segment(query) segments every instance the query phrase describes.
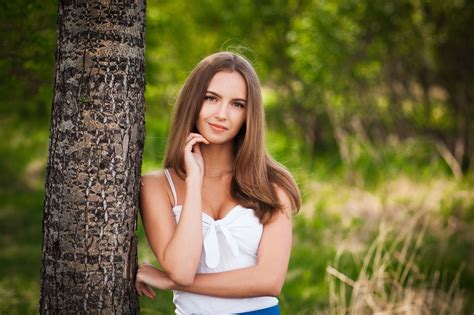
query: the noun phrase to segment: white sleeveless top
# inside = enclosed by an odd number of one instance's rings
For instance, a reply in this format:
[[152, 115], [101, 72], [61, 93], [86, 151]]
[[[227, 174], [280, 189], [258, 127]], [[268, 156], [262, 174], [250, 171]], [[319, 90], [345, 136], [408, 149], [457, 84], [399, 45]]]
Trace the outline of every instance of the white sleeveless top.
[[[237, 205], [222, 219], [216, 220], [202, 211], [203, 247], [201, 258], [197, 273], [213, 273], [248, 267], [256, 265], [258, 249], [263, 230], [263, 226], [252, 209]], [[177, 290], [173, 290], [174, 295], [173, 302], [176, 306], [175, 314], [230, 314], [251, 311], [278, 305], [278, 298], [270, 296], [243, 298], [223, 298], [197, 294]], [[177, 204], [177, 199], [175, 187], [168, 170], [164, 170], [174, 197], [175, 205], [172, 209], [177, 223], [179, 222], [182, 206]]]

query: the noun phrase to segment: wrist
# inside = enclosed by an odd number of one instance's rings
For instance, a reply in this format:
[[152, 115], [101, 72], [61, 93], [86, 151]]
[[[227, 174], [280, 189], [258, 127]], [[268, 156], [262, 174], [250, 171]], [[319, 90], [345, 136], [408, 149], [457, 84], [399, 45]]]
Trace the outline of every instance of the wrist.
[[170, 279], [169, 280], [169, 287], [168, 285], [169, 290], [181, 290], [181, 287], [174, 282]]
[[178, 286], [171, 278], [168, 273], [167, 273], [163, 271], [162, 272], [164, 276], [163, 279], [164, 280], [162, 289], [167, 290], [177, 290]]
[[185, 183], [187, 187], [192, 187], [193, 189], [200, 188], [201, 188], [203, 177], [199, 175], [190, 175], [186, 177], [185, 182]]

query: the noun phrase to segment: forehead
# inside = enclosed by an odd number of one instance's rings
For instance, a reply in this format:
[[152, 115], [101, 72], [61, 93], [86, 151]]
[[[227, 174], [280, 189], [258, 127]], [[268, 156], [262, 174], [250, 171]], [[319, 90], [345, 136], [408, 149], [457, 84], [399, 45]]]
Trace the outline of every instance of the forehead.
[[245, 99], [247, 98], [247, 86], [245, 80], [241, 74], [237, 71], [220, 71], [215, 74], [212, 78], [210, 82], [207, 90], [218, 94], [225, 97]]

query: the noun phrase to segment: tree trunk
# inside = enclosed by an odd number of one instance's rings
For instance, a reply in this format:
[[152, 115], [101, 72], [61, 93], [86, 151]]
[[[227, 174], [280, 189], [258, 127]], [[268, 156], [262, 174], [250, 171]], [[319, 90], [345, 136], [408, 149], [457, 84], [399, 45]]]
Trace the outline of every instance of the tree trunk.
[[40, 314], [82, 314], [86, 313], [125, 314], [139, 313], [138, 299], [134, 287], [134, 279], [137, 266], [136, 225], [144, 135], [144, 60], [145, 0], [129, 1], [63, 1], [59, 6], [56, 70], [44, 204]]

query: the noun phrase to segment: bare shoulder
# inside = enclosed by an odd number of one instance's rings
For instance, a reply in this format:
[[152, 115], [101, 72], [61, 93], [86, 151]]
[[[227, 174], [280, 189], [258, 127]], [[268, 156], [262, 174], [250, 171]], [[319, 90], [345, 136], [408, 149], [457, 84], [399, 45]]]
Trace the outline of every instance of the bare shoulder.
[[281, 213], [285, 214], [287, 217], [291, 218], [292, 212], [292, 203], [288, 194], [287, 191], [282, 188], [278, 185], [277, 184], [273, 184], [278, 200], [281, 206]]
[[141, 198], [148, 198], [152, 197], [153, 199], [158, 198], [162, 198], [165, 196], [169, 197], [171, 195], [171, 191], [167, 182], [166, 176], [163, 170], [155, 170], [144, 174], [141, 178]]
[[275, 191], [279, 200], [280, 204], [285, 208], [289, 208], [291, 210], [292, 205], [291, 202], [290, 198], [287, 192], [277, 184], [274, 184]]
[[142, 187], [145, 186], [157, 188], [158, 187], [166, 187], [167, 185], [167, 181], [166, 176], [164, 170], [155, 170], [147, 173], [141, 176], [141, 183]]
[[142, 182], [143, 180], [152, 182], [164, 177], [165, 176], [164, 171], [165, 170], [154, 170], [142, 175]]

